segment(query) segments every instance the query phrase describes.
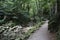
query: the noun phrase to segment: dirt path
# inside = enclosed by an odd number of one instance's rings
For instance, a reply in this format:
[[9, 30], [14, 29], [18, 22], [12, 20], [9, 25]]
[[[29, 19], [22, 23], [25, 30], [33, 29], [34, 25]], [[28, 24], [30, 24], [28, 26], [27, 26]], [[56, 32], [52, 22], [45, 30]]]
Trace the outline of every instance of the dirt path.
[[30, 36], [28, 40], [52, 40], [51, 36], [53, 35], [50, 35], [49, 31], [48, 30], [48, 21], [46, 21], [44, 25], [41, 25], [43, 26], [38, 29], [40, 30], [38, 30]]

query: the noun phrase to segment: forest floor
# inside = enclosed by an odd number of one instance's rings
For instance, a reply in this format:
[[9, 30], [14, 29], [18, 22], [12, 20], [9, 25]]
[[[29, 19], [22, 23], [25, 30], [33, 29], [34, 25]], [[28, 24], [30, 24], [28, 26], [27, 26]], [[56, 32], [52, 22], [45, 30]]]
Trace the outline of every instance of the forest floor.
[[44, 24], [35, 32], [27, 39], [29, 40], [55, 40], [55, 33], [49, 33], [48, 28], [48, 21], [46, 21], [45, 24]]

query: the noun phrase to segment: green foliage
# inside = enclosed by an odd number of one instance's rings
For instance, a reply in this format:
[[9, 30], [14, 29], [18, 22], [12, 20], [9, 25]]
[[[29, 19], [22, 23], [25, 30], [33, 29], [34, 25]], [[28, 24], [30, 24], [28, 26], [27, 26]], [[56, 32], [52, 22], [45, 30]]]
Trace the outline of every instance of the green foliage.
[[[0, 12], [2, 10], [4, 11], [0, 14], [1, 17], [1, 14], [3, 14], [4, 13], [3, 17], [0, 18], [0, 24], [1, 26], [4, 26], [0, 28], [3, 31], [0, 32], [2, 34], [1, 36], [4, 35], [3, 37], [5, 37], [6, 39], [1, 39], [1, 40], [8, 40], [9, 39], [9, 40], [14, 40], [15, 39], [15, 40], [22, 40], [25, 37], [24, 35], [22, 35], [22, 31], [21, 31], [22, 29], [21, 30], [18, 30], [18, 32], [15, 33], [14, 30], [16, 31], [17, 29], [19, 29], [19, 27], [13, 27], [17, 25], [21, 25], [22, 27], [26, 27], [28, 25], [29, 22], [32, 22], [36, 24], [33, 28], [33, 29], [29, 30], [29, 32], [26, 33], [26, 37], [28, 37], [32, 32], [39, 28], [40, 23], [44, 20], [45, 20], [51, 17], [52, 14], [51, 10], [53, 5], [54, 5], [55, 1], [54, 0], [0, 0]], [[21, 35], [15, 34], [21, 32]], [[20, 37], [23, 37], [23, 38], [20, 38]], [[12, 34], [14, 34], [13, 36]], [[12, 30], [9, 29], [12, 29]], [[37, 25], [37, 24], [39, 24]], [[7, 28], [7, 27], [9, 27]], [[11, 33], [11, 32], [13, 32]], [[8, 39], [7, 38], [8, 37]], [[2, 19], [1, 19], [2, 18]], [[2, 28], [2, 29], [1, 28]], [[12, 30], [13, 30], [13, 31]], [[24, 36], [24, 37], [23, 36]], [[1, 37], [2, 38], [2, 37]], [[10, 38], [11, 37], [11, 38]]]
[[40, 28], [40, 26], [45, 22], [42, 22], [44, 21], [40, 22], [32, 27], [32, 28], [28, 30], [29, 31], [24, 33], [24, 38], [23, 36], [21, 40], [27, 40], [27, 37], [28, 39], [30, 35]]
[[[0, 9], [3, 10], [6, 15], [12, 15], [11, 17], [9, 17], [10, 19], [13, 18], [15, 16], [17, 18], [17, 20], [20, 19], [20, 24], [22, 22], [23, 25], [22, 19], [24, 22], [27, 21], [28, 22], [29, 20], [36, 20], [35, 22], [37, 22], [37, 21], [42, 19], [42, 17], [45, 17], [46, 18], [44, 14], [48, 14], [49, 15], [49, 11], [47, 11], [47, 10], [49, 10], [51, 7], [53, 2], [55, 2], [52, 0], [51, 1], [48, 1], [48, 0], [5, 0], [4, 1], [2, 0], [0, 1]], [[47, 11], [47, 13], [44, 13], [45, 11]], [[38, 18], [37, 20], [36, 18]], [[46, 9], [46, 10], [43, 9]], [[25, 18], [25, 21], [24, 21]], [[15, 15], [13, 16], [13, 15]], [[22, 17], [22, 16], [24, 16]], [[4, 2], [4, 3], [3, 3]], [[8, 17], [8, 16], [7, 16]], [[27, 20], [28, 19], [28, 20]]]
[[10, 24], [13, 24], [11, 23], [7, 25], [1, 26], [0, 27], [0, 35], [1, 33], [0, 37], [1, 35], [0, 39], [3, 40], [27, 40], [28, 37], [41, 26], [44, 22], [42, 22], [44, 21], [40, 22], [32, 27], [32, 28], [27, 31], [29, 32], [23, 32], [23, 31], [20, 25], [12, 27], [10, 27]]

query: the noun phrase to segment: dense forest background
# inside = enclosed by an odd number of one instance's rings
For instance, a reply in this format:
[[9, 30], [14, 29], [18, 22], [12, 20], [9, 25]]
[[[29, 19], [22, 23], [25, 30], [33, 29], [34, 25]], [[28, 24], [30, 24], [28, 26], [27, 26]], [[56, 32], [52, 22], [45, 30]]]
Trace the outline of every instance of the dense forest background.
[[[8, 40], [9, 39], [9, 40], [25, 40], [26, 38], [28, 38], [31, 32], [33, 32], [36, 29], [35, 26], [38, 26], [39, 25], [40, 26], [43, 22], [41, 21], [50, 20], [53, 19], [57, 12], [57, 8], [56, 7], [57, 7], [56, 0], [0, 0], [0, 35], [1, 37], [0, 38], [1, 40]], [[34, 29], [33, 30], [29, 30], [30, 32], [28, 32], [27, 33], [22, 31], [23, 29], [31, 26], [31, 27], [34, 27]], [[18, 31], [17, 29], [19, 29]], [[13, 35], [13, 34], [15, 34]], [[19, 32], [19, 33], [18, 32]], [[18, 35], [19, 34], [19, 35]]]
[[[3, 15], [3, 16], [1, 16], [0, 25], [4, 24], [4, 23], [7, 23], [8, 21], [13, 21], [19, 24], [25, 24], [28, 23], [29, 21], [34, 21], [35, 22], [41, 21], [42, 19], [44, 19], [44, 17], [49, 19], [50, 16], [53, 16], [53, 14], [56, 14], [54, 12], [55, 11], [55, 6], [56, 6], [54, 2], [55, 2], [55, 0], [2, 0], [0, 1], [0, 10], [1, 10], [0, 14]], [[50, 12], [52, 12], [50, 13]], [[4, 17], [3, 17], [4, 16]], [[17, 22], [16, 21], [17, 21]]]

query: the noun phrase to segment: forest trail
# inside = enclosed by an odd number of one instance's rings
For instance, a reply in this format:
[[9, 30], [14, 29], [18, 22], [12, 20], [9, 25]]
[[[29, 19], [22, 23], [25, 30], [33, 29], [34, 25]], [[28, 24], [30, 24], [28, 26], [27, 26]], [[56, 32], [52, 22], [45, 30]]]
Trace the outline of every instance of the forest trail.
[[[39, 29], [40, 30], [38, 30], [30, 36], [28, 40], [55, 40], [53, 36], [55, 35], [51, 35], [48, 30], [48, 21], [46, 21], [45, 24], [42, 25]], [[52, 39], [52, 37], [53, 37], [53, 38]]]

